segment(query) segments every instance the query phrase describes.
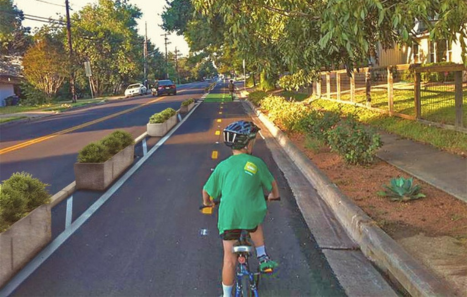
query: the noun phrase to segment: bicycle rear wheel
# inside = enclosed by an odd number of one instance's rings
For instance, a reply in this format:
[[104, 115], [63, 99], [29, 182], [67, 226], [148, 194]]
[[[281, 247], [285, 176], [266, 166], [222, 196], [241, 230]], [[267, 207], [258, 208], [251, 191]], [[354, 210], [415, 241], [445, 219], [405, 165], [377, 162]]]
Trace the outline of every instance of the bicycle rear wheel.
[[251, 297], [253, 296], [252, 292], [250, 288], [250, 283], [249, 276], [247, 275], [243, 275], [241, 279], [241, 284], [242, 292], [241, 290], [242, 296], [243, 297]]

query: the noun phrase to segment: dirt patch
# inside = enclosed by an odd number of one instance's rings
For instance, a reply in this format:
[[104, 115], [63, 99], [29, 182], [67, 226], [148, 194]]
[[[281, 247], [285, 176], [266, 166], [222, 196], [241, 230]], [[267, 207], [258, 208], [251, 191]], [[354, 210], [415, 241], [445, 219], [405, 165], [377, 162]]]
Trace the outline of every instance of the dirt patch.
[[440, 190], [414, 177], [414, 182], [422, 187], [421, 191], [427, 197], [406, 203], [398, 202], [393, 202], [376, 194], [382, 189], [382, 184], [389, 184], [391, 178], [398, 177], [411, 177], [410, 175], [379, 159], [372, 166], [357, 166], [347, 165], [340, 156], [325, 148], [316, 151], [307, 148], [305, 136], [301, 134], [288, 134], [291, 140], [299, 148], [351, 199], [364, 211], [389, 235], [403, 246], [413, 256], [441, 277], [446, 279], [463, 294], [467, 296], [466, 288], [467, 280], [467, 204]]

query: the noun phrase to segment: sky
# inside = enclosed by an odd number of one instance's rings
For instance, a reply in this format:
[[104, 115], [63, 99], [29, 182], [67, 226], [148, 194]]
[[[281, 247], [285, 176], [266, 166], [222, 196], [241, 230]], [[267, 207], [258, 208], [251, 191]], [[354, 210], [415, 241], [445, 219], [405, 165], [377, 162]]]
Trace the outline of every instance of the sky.
[[[130, 0], [129, 2], [141, 9], [143, 15], [138, 21], [138, 30], [140, 35], [144, 35], [145, 29], [145, 22], [147, 22], [147, 29], [148, 39], [160, 49], [163, 53], [165, 49], [163, 37], [164, 31], [160, 26], [162, 23], [161, 15], [166, 2], [165, 0]], [[57, 14], [65, 15], [65, 0], [14, 0], [14, 3], [24, 14], [50, 18], [48, 17], [57, 18]], [[182, 36], [178, 36], [172, 33], [169, 37], [168, 51], [174, 52], [176, 46], [182, 55], [186, 56], [189, 51], [188, 45]], [[99, 0], [69, 0], [71, 9], [70, 13], [76, 12], [89, 3], [97, 3]], [[28, 20], [24, 20], [22, 25], [33, 28], [40, 27], [45, 23]]]

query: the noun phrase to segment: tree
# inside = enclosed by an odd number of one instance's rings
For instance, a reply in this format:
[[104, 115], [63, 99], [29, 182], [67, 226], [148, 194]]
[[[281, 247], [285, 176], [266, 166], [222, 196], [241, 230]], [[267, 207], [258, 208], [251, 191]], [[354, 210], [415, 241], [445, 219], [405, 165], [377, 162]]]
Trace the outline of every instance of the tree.
[[[366, 65], [369, 58], [375, 55], [377, 43], [386, 48], [392, 47], [396, 43], [410, 45], [413, 41], [413, 29], [416, 21], [423, 22], [428, 26], [431, 36], [438, 39], [459, 40], [465, 53], [465, 39], [467, 35], [467, 2], [460, 0], [417, 0], [411, 1], [389, 0], [385, 1], [375, 0], [359, 0], [353, 1], [331, 0], [312, 1], [304, 0], [253, 1], [249, 0], [206, 1], [202, 0], [191, 0], [195, 13], [186, 26], [185, 36], [189, 37], [192, 32], [203, 31], [207, 25], [211, 31], [222, 30], [224, 33], [222, 42], [215, 42], [219, 49], [235, 48], [237, 57], [242, 57], [248, 60], [250, 65], [265, 73], [267, 78], [273, 78], [279, 72], [287, 71], [296, 74], [295, 81], [306, 84], [320, 71], [345, 66], [349, 71], [355, 67]], [[199, 18], [196, 13], [201, 13], [209, 22], [195, 22]]]
[[57, 31], [56, 33], [52, 27], [44, 26], [35, 36], [35, 43], [26, 52], [23, 59], [24, 75], [27, 80], [31, 85], [46, 94], [48, 100], [52, 99], [69, 75], [69, 62], [67, 54], [60, 39], [57, 36]]
[[[104, 93], [118, 93], [124, 85], [132, 82], [136, 79], [142, 82], [143, 78], [143, 37], [137, 34], [136, 25], [136, 19], [141, 18], [141, 11], [135, 6], [129, 4], [125, 1], [99, 0], [98, 4], [85, 6], [82, 10], [72, 16], [73, 47], [76, 55], [76, 65], [82, 65], [86, 61], [90, 62], [92, 70], [91, 85], [95, 94], [100, 95]], [[78, 82], [82, 85], [86, 85], [87, 79], [84, 74], [83, 67], [79, 67], [77, 73]]]
[[0, 0], [0, 54], [5, 55], [15, 55], [19, 54], [22, 55], [31, 43], [31, 39], [28, 35], [29, 29], [22, 26], [22, 21], [24, 18], [23, 12], [14, 5], [12, 0]]

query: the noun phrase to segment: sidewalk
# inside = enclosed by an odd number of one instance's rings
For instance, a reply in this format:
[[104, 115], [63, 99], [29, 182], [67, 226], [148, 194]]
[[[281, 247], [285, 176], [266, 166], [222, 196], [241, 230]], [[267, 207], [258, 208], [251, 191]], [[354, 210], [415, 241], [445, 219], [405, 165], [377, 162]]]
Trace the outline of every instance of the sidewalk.
[[437, 149], [431, 146], [420, 143], [391, 134], [379, 131], [384, 145], [377, 154], [378, 157], [392, 165], [442, 190], [467, 203], [467, 159]]

